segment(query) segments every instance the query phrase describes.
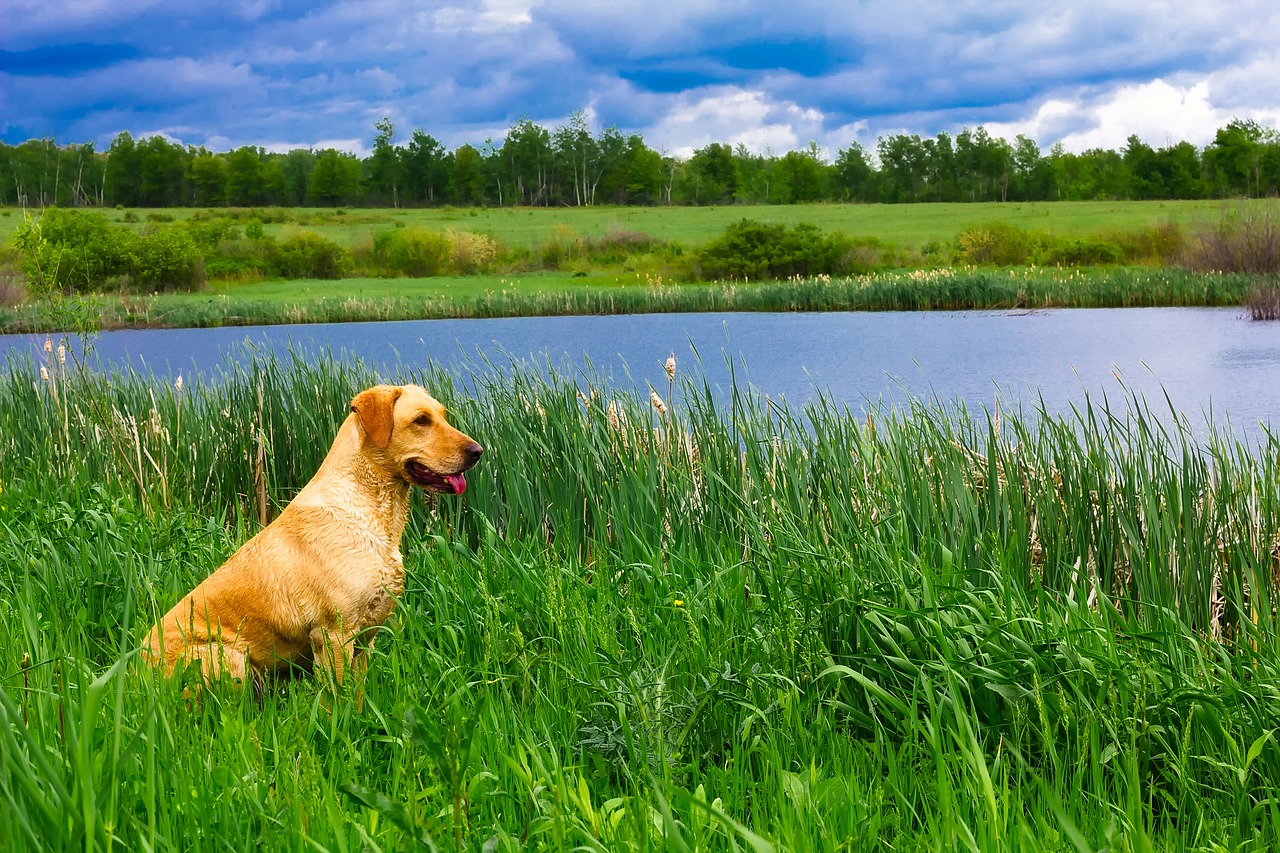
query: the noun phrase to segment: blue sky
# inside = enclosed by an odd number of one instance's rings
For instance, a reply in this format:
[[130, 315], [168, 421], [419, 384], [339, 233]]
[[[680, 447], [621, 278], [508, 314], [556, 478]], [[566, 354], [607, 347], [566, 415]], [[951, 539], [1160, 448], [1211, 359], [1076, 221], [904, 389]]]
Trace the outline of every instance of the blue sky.
[[500, 136], [522, 116], [551, 127], [583, 108], [594, 125], [642, 132], [650, 146], [680, 155], [717, 140], [778, 153], [816, 141], [830, 156], [854, 140], [873, 147], [877, 136], [902, 132], [928, 135], [980, 125], [1009, 138], [1024, 132], [1045, 147], [1060, 141], [1069, 149], [1120, 148], [1131, 132], [1158, 146], [1185, 139], [1204, 145], [1232, 117], [1252, 118], [1273, 129], [1280, 123], [1280, 4], [1269, 0], [1090, 0], [1047, 3], [1042, 0], [678, 0], [454, 0], [446, 2], [247, 0], [6, 0], [0, 7], [0, 137], [12, 144], [35, 136], [106, 144], [122, 129], [221, 150], [249, 143], [276, 149], [334, 146], [364, 154], [381, 115], [391, 117], [401, 141], [419, 126], [451, 147]]

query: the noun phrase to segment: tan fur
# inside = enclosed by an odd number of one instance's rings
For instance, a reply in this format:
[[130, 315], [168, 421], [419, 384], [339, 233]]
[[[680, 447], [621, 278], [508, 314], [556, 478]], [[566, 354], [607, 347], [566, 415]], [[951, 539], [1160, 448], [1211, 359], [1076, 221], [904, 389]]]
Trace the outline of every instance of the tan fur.
[[143, 649], [144, 658], [170, 672], [188, 661], [198, 660], [206, 679], [223, 674], [237, 679], [295, 665], [329, 668], [338, 684], [352, 663], [364, 664], [365, 655], [356, 656], [357, 648], [371, 649], [377, 629], [388, 618], [404, 585], [400, 543], [408, 512], [412, 485], [405, 466], [411, 459], [440, 475], [461, 473], [477, 462], [481, 446], [446, 422], [444, 407], [419, 386], [376, 386], [356, 396], [330, 450], [314, 477], [278, 516], [168, 612], [152, 630]]

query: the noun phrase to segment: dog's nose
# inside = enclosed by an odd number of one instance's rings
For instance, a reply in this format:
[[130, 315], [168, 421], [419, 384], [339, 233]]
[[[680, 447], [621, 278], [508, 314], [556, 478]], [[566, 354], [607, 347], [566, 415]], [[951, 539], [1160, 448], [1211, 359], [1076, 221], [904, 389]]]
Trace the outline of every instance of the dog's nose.
[[476, 442], [472, 441], [462, 449], [470, 464], [475, 464], [479, 459], [483, 452], [483, 447]]

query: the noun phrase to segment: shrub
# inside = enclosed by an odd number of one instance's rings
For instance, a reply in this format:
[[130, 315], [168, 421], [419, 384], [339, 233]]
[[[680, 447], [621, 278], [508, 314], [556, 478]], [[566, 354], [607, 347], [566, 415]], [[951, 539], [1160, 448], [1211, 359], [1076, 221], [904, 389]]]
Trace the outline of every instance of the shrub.
[[1124, 253], [1120, 246], [1108, 241], [1086, 238], [1059, 238], [1050, 241], [1038, 258], [1033, 259], [1047, 265], [1078, 266], [1115, 265], [1125, 260]]
[[1246, 295], [1244, 305], [1253, 320], [1280, 320], [1280, 284], [1273, 282], [1264, 282], [1254, 286]]
[[552, 233], [540, 248], [539, 253], [542, 268], [552, 270], [559, 269], [567, 262], [580, 253], [581, 243], [577, 234], [570, 228], [562, 224], [558, 224], [553, 227]]
[[1186, 243], [1184, 233], [1179, 223], [1167, 222], [1144, 228], [1108, 234], [1106, 239], [1119, 247], [1125, 262], [1143, 262], [1163, 264], [1174, 262], [1183, 255]]
[[452, 245], [446, 236], [422, 227], [391, 228], [377, 233], [373, 238], [372, 260], [380, 275], [406, 275], [416, 277], [428, 277], [442, 274], [446, 269], [451, 255]]
[[897, 252], [894, 246], [873, 236], [849, 237], [842, 235], [832, 237], [843, 250], [838, 269], [829, 272], [850, 275], [862, 275], [887, 270], [894, 266], [897, 258]]
[[219, 243], [216, 249], [206, 254], [204, 264], [205, 274], [209, 279], [230, 280], [249, 280], [261, 277], [273, 269], [273, 259], [276, 248], [274, 239], [254, 240], [238, 237], [231, 237]]
[[184, 231], [176, 228], [161, 228], [143, 235], [134, 245], [129, 267], [129, 276], [135, 287], [146, 290], [193, 289], [203, 283], [204, 277], [202, 254], [191, 236]]
[[866, 259], [858, 253], [861, 249], [882, 245], [877, 241], [855, 240], [846, 236], [826, 234], [815, 226], [803, 223], [790, 227], [744, 219], [729, 226], [722, 235], [705, 244], [694, 253], [692, 261], [694, 275], [704, 279], [778, 279], [796, 276], [845, 273], [851, 265], [857, 265]]
[[240, 231], [235, 221], [228, 217], [209, 218], [202, 217], [189, 220], [182, 225], [183, 229], [200, 249], [206, 252], [212, 251], [225, 241], [238, 238]]
[[109, 279], [127, 273], [138, 237], [127, 228], [112, 225], [103, 214], [50, 207], [37, 219], [29, 221], [15, 233], [15, 244], [22, 252], [21, 269], [38, 292], [67, 291], [89, 292], [103, 287]]
[[662, 240], [644, 232], [633, 231], [614, 226], [603, 236], [596, 238], [589, 238], [582, 243], [583, 247], [592, 259], [599, 262], [616, 264], [638, 255], [648, 254], [664, 249], [667, 244]]
[[1183, 261], [1185, 266], [1194, 271], [1209, 271], [1263, 275], [1280, 274], [1280, 227], [1272, 217], [1271, 211], [1241, 208], [1224, 212], [1218, 223], [1201, 229], [1189, 242]]
[[471, 274], [491, 269], [499, 254], [499, 247], [496, 241], [490, 236], [472, 232], [458, 231], [448, 228], [445, 235], [450, 247], [449, 258], [453, 268], [459, 274]]
[[66, 291], [89, 292], [102, 290], [121, 281], [148, 289], [191, 288], [203, 281], [201, 251], [191, 236], [183, 227], [162, 227], [138, 234], [126, 227], [112, 224], [102, 214], [77, 210], [67, 210], [51, 207], [39, 218], [25, 225], [15, 234], [15, 243], [22, 251], [21, 268], [37, 292]]
[[961, 231], [957, 239], [957, 260], [963, 264], [980, 266], [984, 265], [1005, 266], [1026, 264], [1035, 258], [1044, 242], [1043, 235], [1036, 235], [1003, 222], [994, 222]]
[[146, 215], [146, 220], [151, 223], [171, 223], [175, 221], [175, 217], [171, 214], [159, 212], [151, 212]]
[[271, 266], [274, 273], [284, 278], [310, 278], [333, 279], [341, 276], [346, 260], [346, 252], [340, 245], [313, 232], [301, 231], [289, 235], [271, 247]]

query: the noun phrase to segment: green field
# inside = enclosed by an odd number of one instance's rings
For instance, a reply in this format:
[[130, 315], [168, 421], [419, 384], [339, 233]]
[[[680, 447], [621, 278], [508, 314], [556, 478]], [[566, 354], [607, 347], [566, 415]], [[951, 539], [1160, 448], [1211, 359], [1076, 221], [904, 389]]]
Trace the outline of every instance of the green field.
[[[1240, 206], [1242, 201], [1131, 201], [944, 204], [831, 204], [695, 207], [462, 208], [422, 209], [348, 209], [339, 214], [332, 209], [276, 208], [282, 216], [303, 219], [305, 225], [266, 224], [267, 233], [281, 234], [289, 227], [304, 227], [348, 246], [397, 223], [487, 233], [505, 245], [522, 248], [542, 243], [559, 228], [579, 236], [600, 236], [614, 229], [626, 229], [695, 246], [722, 232], [728, 224], [744, 217], [770, 223], [811, 223], [827, 230], [877, 237], [896, 244], [918, 247], [931, 241], [948, 242], [966, 227], [995, 221], [1060, 233], [1097, 235], [1173, 222], [1188, 226], [1216, 219], [1224, 208]], [[118, 222], [129, 212], [143, 223], [148, 212], [182, 219], [191, 217], [198, 211], [189, 207], [158, 210], [103, 211]], [[22, 218], [20, 210], [0, 210], [0, 238], [7, 242]], [[1275, 207], [1275, 200], [1246, 203]]]
[[570, 379], [497, 364], [469, 377], [471, 397], [435, 369], [409, 375], [439, 393], [456, 423], [487, 446], [464, 500], [417, 501], [405, 543], [406, 589], [371, 663], [362, 707], [308, 678], [273, 684], [260, 699], [226, 684], [197, 699], [139, 669], [134, 652], [154, 619], [255, 531], [258, 499], [280, 507], [313, 472], [355, 392], [376, 380], [361, 363], [257, 361], [229, 369], [217, 385], [156, 386], [146, 377], [84, 375], [55, 355], [0, 381], [0, 833], [7, 849], [148, 850], [1046, 850], [1268, 850], [1280, 845], [1280, 639], [1273, 601], [1280, 492], [1275, 436], [1249, 446], [1164, 425], [1140, 405], [1085, 409], [1068, 421], [1033, 412], [982, 417], [929, 404], [861, 419], [830, 403], [789, 411], [738, 387], [730, 416], [681, 367], [673, 384], [655, 363], [647, 371], [671, 412], [661, 417], [642, 396], [618, 396], [590, 376]]

